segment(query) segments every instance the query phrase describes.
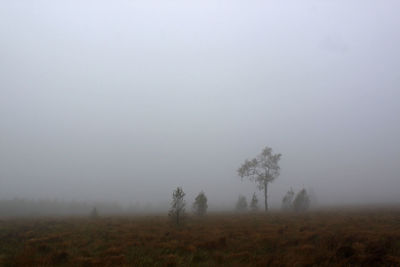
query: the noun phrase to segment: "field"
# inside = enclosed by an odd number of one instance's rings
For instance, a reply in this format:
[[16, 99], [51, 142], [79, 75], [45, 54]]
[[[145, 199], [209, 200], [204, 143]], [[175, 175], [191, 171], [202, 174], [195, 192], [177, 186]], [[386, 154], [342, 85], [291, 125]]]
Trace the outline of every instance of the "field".
[[400, 209], [396, 208], [382, 209], [317, 211], [303, 214], [287, 214], [276, 212], [265, 214], [210, 214], [204, 218], [187, 216], [184, 226], [174, 227], [166, 216], [125, 216], [101, 217], [97, 219], [82, 218], [34, 218], [4, 219], [0, 221], [0, 266], [216, 266], [220, 265], [243, 266], [337, 266], [400, 266]]

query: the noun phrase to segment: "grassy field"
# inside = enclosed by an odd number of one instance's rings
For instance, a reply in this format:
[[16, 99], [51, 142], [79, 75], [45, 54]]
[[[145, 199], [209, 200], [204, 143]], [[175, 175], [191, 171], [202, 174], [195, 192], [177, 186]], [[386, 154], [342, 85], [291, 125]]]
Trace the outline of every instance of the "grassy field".
[[216, 266], [221, 265], [246, 266], [269, 266], [273, 265], [286, 266], [352, 266], [400, 266], [400, 209], [395, 208], [368, 210], [324, 211], [301, 214], [286, 214], [275, 212], [267, 214], [211, 214], [201, 219], [189, 215], [184, 225], [178, 228], [173, 226], [166, 216], [107, 217], [95, 219], [79, 218], [42, 218], [4, 219], [0, 221], [0, 266]]

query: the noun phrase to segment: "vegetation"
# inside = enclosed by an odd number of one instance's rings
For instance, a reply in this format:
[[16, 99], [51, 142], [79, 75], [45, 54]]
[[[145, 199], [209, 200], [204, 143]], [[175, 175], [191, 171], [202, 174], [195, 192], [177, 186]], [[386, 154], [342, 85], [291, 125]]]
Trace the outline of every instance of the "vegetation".
[[282, 154], [273, 154], [272, 149], [266, 146], [259, 155], [251, 160], [245, 160], [245, 161], [238, 170], [238, 173], [241, 178], [247, 177], [252, 181], [256, 182], [260, 190], [264, 190], [265, 211], [268, 211], [267, 192], [268, 184], [274, 180], [280, 175], [280, 169], [279, 162]]
[[241, 212], [242, 212], [246, 211], [248, 206], [246, 197], [241, 195], [238, 198], [236, 205], [236, 211]]
[[[0, 217], [30, 216], [67, 216], [72, 214], [77, 215], [87, 216], [93, 211], [93, 207], [96, 207], [102, 214], [113, 215], [130, 212], [118, 204], [111, 202], [92, 202], [92, 203], [72, 201], [73, 202], [67, 202], [55, 199], [52, 200], [48, 199], [38, 199], [38, 200], [18, 198], [8, 200], [4, 199], [0, 199]], [[143, 210], [138, 210], [138, 212], [143, 212]]]
[[296, 196], [294, 200], [293, 201], [293, 207], [294, 211], [299, 212], [303, 212], [309, 209], [310, 203], [310, 199], [305, 189], [302, 189]]
[[253, 194], [250, 205], [251, 210], [254, 212], [258, 210], [258, 199], [255, 193], [253, 193]]
[[184, 198], [185, 194], [182, 189], [181, 187], [177, 187], [177, 188], [173, 193], [173, 198], [171, 204], [171, 208], [169, 212], [169, 215], [173, 221], [176, 225], [180, 225], [184, 216], [185, 208], [185, 203]]
[[0, 266], [190, 266], [319, 266], [400, 266], [400, 208], [389, 209], [333, 211], [301, 213], [249, 213], [238, 216], [234, 214], [210, 214], [202, 220], [188, 216], [184, 227], [172, 227], [166, 216], [108, 217], [102, 216], [94, 221], [86, 217], [57, 219], [53, 218], [0, 220]]
[[294, 194], [295, 194], [292, 188], [286, 193], [287, 194], [283, 197], [282, 202], [282, 210], [285, 211], [292, 211], [293, 209], [293, 202]]
[[203, 191], [198, 194], [199, 195], [195, 198], [195, 202], [193, 204], [193, 209], [195, 214], [199, 216], [203, 216], [206, 214], [208, 206], [207, 203], [207, 197], [206, 197], [204, 192]]
[[306, 190], [303, 188], [302, 190], [298, 192], [296, 196], [295, 195], [294, 190], [290, 189], [283, 198], [282, 201], [282, 209], [283, 211], [287, 211], [304, 212], [308, 210], [310, 206], [310, 198]]
[[93, 220], [94, 219], [98, 218], [99, 215], [98, 214], [97, 208], [95, 206], [91, 212], [90, 216]]

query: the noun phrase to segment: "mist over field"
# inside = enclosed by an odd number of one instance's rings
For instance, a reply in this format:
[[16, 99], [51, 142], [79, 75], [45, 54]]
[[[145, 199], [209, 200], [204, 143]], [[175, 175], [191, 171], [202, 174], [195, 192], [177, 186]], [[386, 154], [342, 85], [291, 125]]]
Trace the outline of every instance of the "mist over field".
[[271, 208], [279, 208], [283, 196], [292, 187], [296, 192], [305, 187], [313, 195], [314, 205], [346, 205], [400, 203], [400, 74], [399, 1], [324, 0], [290, 1], [119, 1], [1, 1], [0, 16], [0, 200], [23, 199], [56, 199], [61, 202], [102, 202], [168, 209], [172, 192], [178, 186], [182, 186], [189, 205], [201, 190], [207, 194], [209, 210], [233, 209], [239, 194], [244, 195], [249, 199], [255, 191], [261, 201], [264, 194], [251, 182], [238, 176], [237, 171], [243, 161], [257, 156], [266, 145], [282, 155], [280, 162], [281, 174], [267, 189]]

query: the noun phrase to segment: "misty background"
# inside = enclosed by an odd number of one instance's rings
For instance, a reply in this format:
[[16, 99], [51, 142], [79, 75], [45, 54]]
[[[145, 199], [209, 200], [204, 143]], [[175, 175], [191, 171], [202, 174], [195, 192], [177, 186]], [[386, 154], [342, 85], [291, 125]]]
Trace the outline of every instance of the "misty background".
[[282, 153], [280, 177], [269, 186], [269, 201], [272, 207], [279, 207], [283, 196], [290, 187], [297, 191], [304, 187], [314, 192], [319, 204], [399, 203], [400, 175], [400, 87], [399, 1], [346, 1], [342, 0], [272, 1], [119, 1], [1, 1], [0, 16], [0, 198], [55, 199], [62, 201], [98, 201], [148, 205], [168, 205], [173, 189], [182, 186], [190, 205], [199, 191], [204, 190], [208, 198], [210, 210], [219, 207], [233, 208], [239, 193], [249, 197], [256, 191], [261, 201], [263, 195], [253, 183], [239, 178], [236, 171], [244, 160], [256, 156], [266, 146], [272, 147], [275, 153]]

